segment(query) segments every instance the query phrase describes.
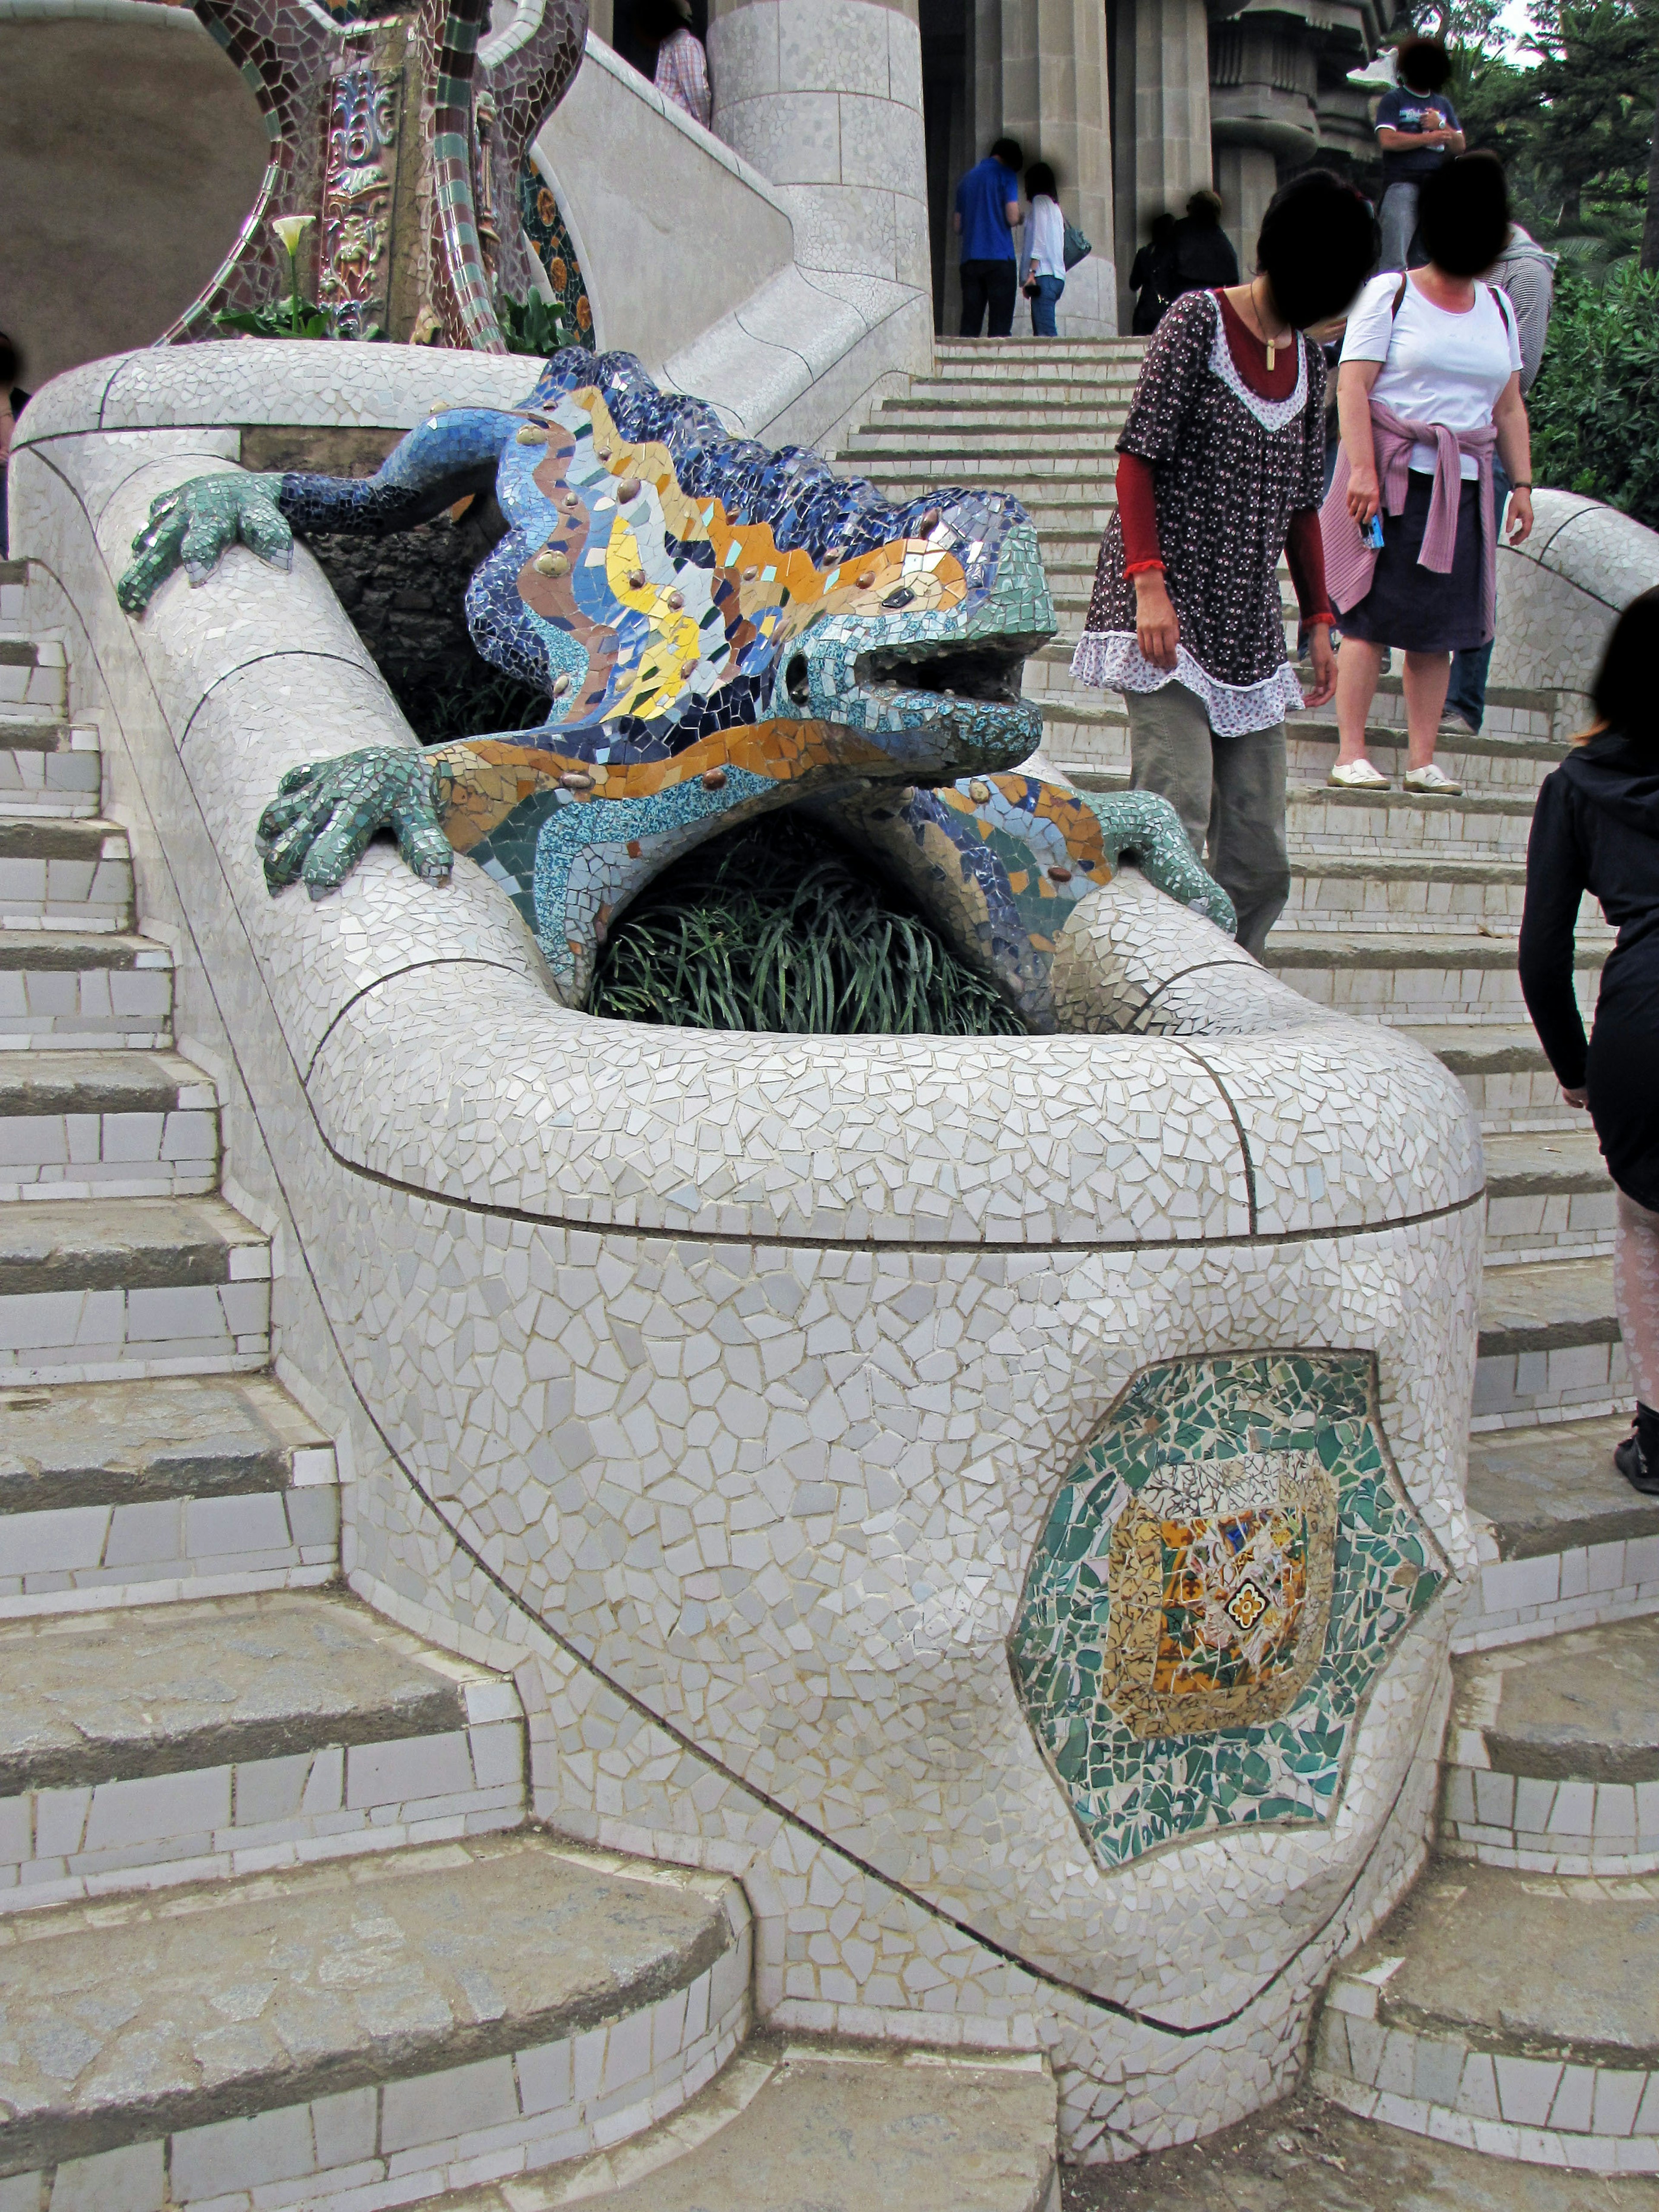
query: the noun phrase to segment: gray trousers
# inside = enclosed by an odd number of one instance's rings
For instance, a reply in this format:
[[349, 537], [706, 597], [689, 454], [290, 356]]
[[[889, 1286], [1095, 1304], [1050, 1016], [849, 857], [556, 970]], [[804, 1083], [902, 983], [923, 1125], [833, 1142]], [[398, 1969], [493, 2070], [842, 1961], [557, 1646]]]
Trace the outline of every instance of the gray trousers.
[[1420, 186], [1415, 180], [1400, 180], [1389, 185], [1384, 192], [1378, 215], [1382, 242], [1378, 270], [1405, 270], [1410, 264], [1411, 249], [1416, 231]]
[[1133, 787], [1157, 792], [1173, 804], [1197, 855], [1228, 893], [1237, 915], [1237, 942], [1257, 958], [1262, 957], [1266, 938], [1289, 897], [1290, 872], [1285, 839], [1285, 738], [1284, 724], [1234, 737], [1215, 736], [1202, 702], [1180, 682], [1170, 682], [1152, 693], [1124, 693], [1129, 726]]

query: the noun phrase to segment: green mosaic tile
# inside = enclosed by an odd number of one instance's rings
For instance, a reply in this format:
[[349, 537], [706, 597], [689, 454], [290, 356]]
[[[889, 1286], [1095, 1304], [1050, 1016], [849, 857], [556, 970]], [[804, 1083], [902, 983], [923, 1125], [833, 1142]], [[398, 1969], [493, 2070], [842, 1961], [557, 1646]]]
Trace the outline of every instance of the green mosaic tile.
[[1056, 1496], [1032, 1559], [1009, 1646], [1014, 1677], [1031, 1728], [1098, 1862], [1109, 1869], [1184, 1838], [1236, 1825], [1326, 1821], [1336, 1806], [1352, 1730], [1387, 1653], [1443, 1583], [1445, 1568], [1394, 1472], [1376, 1412], [1374, 1361], [1364, 1353], [1287, 1352], [1160, 1364], [1136, 1379]]

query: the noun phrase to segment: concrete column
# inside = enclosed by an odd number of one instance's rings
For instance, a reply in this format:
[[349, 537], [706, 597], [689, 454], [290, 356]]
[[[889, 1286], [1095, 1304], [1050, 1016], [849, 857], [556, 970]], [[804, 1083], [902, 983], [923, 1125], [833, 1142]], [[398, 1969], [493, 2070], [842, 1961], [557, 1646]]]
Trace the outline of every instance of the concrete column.
[[[1106, 59], [1105, 12], [1100, 0], [1000, 0], [995, 10], [999, 51], [996, 68], [983, 71], [1000, 95], [1000, 112], [985, 142], [1005, 131], [1019, 141], [1028, 161], [1041, 156], [1056, 168], [1064, 211], [1090, 236], [1097, 252], [1069, 273], [1059, 322], [1062, 336], [1115, 334], [1117, 325], [1113, 244], [1111, 133]], [[1023, 311], [1017, 313], [1016, 331], [1025, 322]]]
[[1242, 274], [1248, 278], [1255, 265], [1255, 246], [1262, 216], [1277, 187], [1277, 164], [1272, 149], [1256, 145], [1218, 143], [1214, 148], [1215, 187], [1223, 199], [1223, 225], [1237, 253]]
[[1127, 289], [1127, 273], [1155, 215], [1166, 210], [1179, 214], [1189, 192], [1212, 181], [1207, 18], [1205, 0], [1118, 0], [1113, 125], [1120, 301], [1124, 329], [1133, 302]]
[[713, 0], [708, 40], [715, 132], [779, 188], [794, 223], [797, 258], [804, 267], [931, 291], [917, 0]]

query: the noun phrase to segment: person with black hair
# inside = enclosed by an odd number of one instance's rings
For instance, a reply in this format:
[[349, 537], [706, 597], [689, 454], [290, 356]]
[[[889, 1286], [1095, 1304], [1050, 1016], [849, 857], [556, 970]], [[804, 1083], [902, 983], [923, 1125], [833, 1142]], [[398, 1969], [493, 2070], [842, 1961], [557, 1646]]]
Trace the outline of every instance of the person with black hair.
[[1019, 220], [1018, 180], [1024, 156], [1017, 141], [999, 137], [988, 157], [969, 170], [957, 185], [952, 224], [959, 240], [962, 305], [960, 335], [977, 337], [988, 315], [988, 335], [994, 338], [1011, 335], [1018, 289], [1018, 267], [1013, 234]]
[[[1652, 673], [1659, 659], [1659, 588], [1643, 592], [1624, 610], [1608, 641], [1592, 693], [1595, 721], [1540, 787], [1531, 827], [1518, 959], [1521, 984], [1536, 1032], [1570, 1105], [1588, 1109], [1617, 1193], [1614, 1301], [1638, 1403], [1632, 1433], [1615, 1449], [1615, 1465], [1638, 1491], [1659, 1495], [1659, 710]], [[1581, 902], [1588, 890], [1619, 934], [1604, 967], [1589, 1042], [1574, 988], [1574, 934]]]
[[[1257, 957], [1289, 892], [1285, 821], [1285, 714], [1328, 700], [1335, 680], [1318, 514], [1323, 479], [1324, 361], [1307, 331], [1340, 316], [1376, 260], [1376, 228], [1364, 199], [1329, 172], [1314, 169], [1281, 186], [1265, 212], [1251, 283], [1186, 295], [1168, 309], [1147, 347], [1127, 420], [1118, 440], [1117, 509], [1103, 538], [1085, 630], [1072, 664], [1081, 683], [1123, 693], [1129, 721], [1133, 784], [1170, 799], [1194, 848], [1234, 901], [1239, 943]], [[1277, 570], [1285, 554], [1310, 639], [1314, 686], [1305, 698], [1287, 654]]]
[[1419, 219], [1429, 263], [1406, 274], [1385, 272], [1371, 279], [1349, 319], [1338, 377], [1342, 451], [1322, 516], [1328, 578], [1344, 633], [1336, 697], [1340, 751], [1328, 781], [1340, 787], [1383, 788], [1389, 781], [1365, 757], [1365, 731], [1384, 649], [1402, 647], [1409, 748], [1404, 788], [1420, 794], [1454, 795], [1462, 787], [1434, 763], [1454, 652], [1484, 644], [1495, 635], [1498, 513], [1492, 465], [1500, 455], [1510, 480], [1510, 541], [1518, 545], [1532, 530], [1529, 431], [1520, 378], [1522, 359], [1515, 314], [1504, 294], [1475, 277], [1495, 259], [1509, 232], [1509, 205], [1503, 169], [1492, 155], [1459, 155], [1422, 185]]
[[1148, 241], [1139, 249], [1129, 272], [1129, 289], [1137, 295], [1131, 322], [1132, 335], [1150, 336], [1178, 293], [1176, 269], [1176, 217], [1166, 210], [1153, 218]]
[[1382, 268], [1401, 270], [1409, 265], [1416, 237], [1421, 185], [1452, 156], [1464, 151], [1465, 141], [1455, 108], [1443, 91], [1450, 76], [1450, 61], [1443, 43], [1421, 38], [1407, 41], [1396, 56], [1397, 82], [1379, 101], [1374, 125], [1382, 159], [1382, 195], [1379, 211], [1382, 233]]
[[1050, 164], [1037, 161], [1025, 171], [1025, 186], [1030, 209], [1026, 229], [1024, 293], [1030, 301], [1033, 337], [1057, 337], [1056, 307], [1065, 289], [1064, 222], [1058, 203], [1057, 181]]
[[1188, 196], [1184, 216], [1175, 224], [1173, 236], [1176, 296], [1194, 290], [1238, 286], [1241, 279], [1237, 255], [1221, 226], [1222, 203], [1218, 194], [1203, 187]]

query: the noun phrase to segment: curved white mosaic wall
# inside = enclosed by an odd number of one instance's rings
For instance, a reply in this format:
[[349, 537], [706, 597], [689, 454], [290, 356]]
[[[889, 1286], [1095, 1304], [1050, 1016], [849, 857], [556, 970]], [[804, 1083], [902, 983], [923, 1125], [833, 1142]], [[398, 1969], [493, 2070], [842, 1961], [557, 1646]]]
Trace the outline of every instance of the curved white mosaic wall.
[[[1474, 1555], [1462, 1498], [1480, 1234], [1479, 1137], [1458, 1085], [1404, 1038], [1312, 1007], [1129, 871], [1079, 909], [1055, 983], [1080, 1022], [1129, 1033], [951, 1040], [714, 1036], [599, 1023], [558, 1006], [507, 900], [465, 859], [447, 890], [421, 886], [380, 846], [336, 896], [266, 894], [252, 825], [295, 763], [410, 736], [310, 556], [283, 576], [235, 550], [200, 590], [173, 578], [138, 624], [118, 611], [112, 582], [155, 494], [233, 459], [243, 423], [410, 423], [438, 400], [511, 400], [528, 380], [523, 362], [393, 349], [243, 344], [139, 356], [74, 372], [32, 403], [15, 461], [14, 540], [33, 562], [30, 617], [67, 640], [77, 711], [101, 718], [114, 808], [131, 824], [145, 926], [175, 946], [181, 1044], [222, 1078], [233, 1200], [276, 1232], [279, 1372], [341, 1438], [351, 1579], [387, 1612], [518, 1676], [532, 1719], [537, 1808], [567, 1833], [739, 1874], [756, 1911], [757, 2013], [781, 2025], [1048, 2051], [1072, 2156], [1118, 2156], [1209, 2130], [1274, 2094], [1297, 2066], [1312, 1991], [1414, 1871], [1431, 1812], [1451, 1621]], [[1104, 1714], [1088, 1686], [1095, 1665], [1155, 1685]]]

